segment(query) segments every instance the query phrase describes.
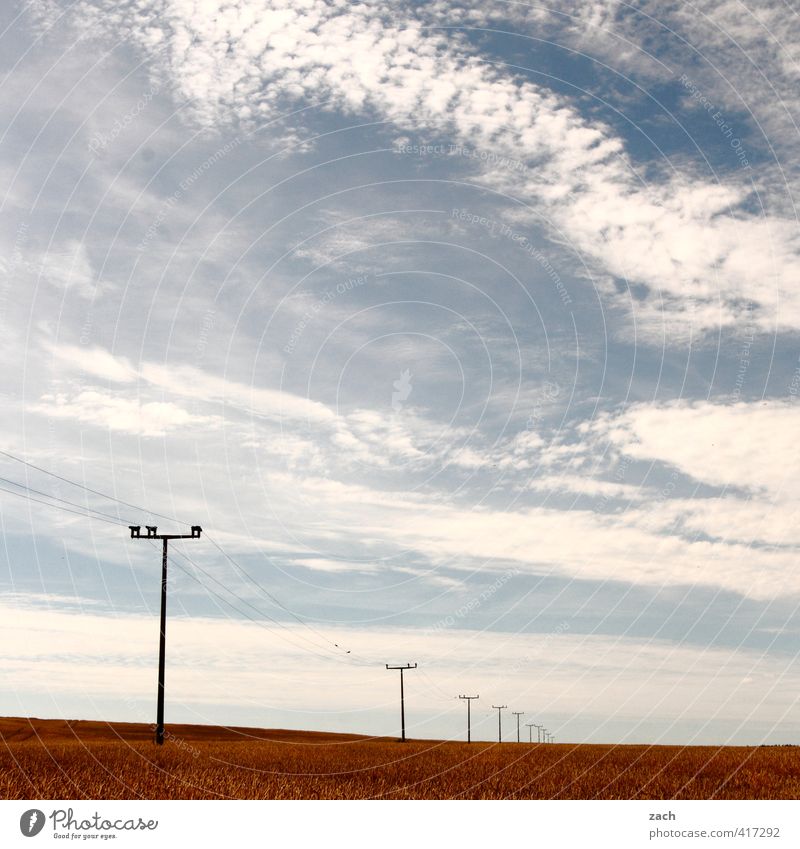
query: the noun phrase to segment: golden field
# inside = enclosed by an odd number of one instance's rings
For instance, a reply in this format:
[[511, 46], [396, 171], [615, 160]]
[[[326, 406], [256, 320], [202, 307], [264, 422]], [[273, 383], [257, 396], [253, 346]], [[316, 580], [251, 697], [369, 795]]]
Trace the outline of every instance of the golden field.
[[167, 726], [168, 740], [161, 749], [153, 745], [151, 727], [143, 724], [86, 722], [11, 718], [0, 720], [0, 798], [88, 799], [343, 799], [366, 798], [435, 799], [772, 799], [800, 797], [800, 749], [793, 747], [711, 747], [505, 744], [410, 741], [402, 744], [393, 739], [307, 732], [183, 725]]

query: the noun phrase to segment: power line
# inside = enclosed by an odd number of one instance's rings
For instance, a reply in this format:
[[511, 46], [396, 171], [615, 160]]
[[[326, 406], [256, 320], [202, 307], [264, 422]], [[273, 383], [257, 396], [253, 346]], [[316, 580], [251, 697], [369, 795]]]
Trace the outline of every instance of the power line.
[[[330, 653], [332, 646], [344, 653], [350, 661], [361, 666], [367, 662], [343, 648], [316, 629], [283, 603], [263, 586], [212, 538], [206, 533], [207, 538], [229, 563], [261, 593], [306, 629], [321, 639], [325, 645], [320, 646], [299, 634], [290, 633], [309, 643], [313, 648], [304, 647], [278, 631], [277, 635], [301, 650], [309, 652], [325, 660], [335, 659], [339, 653], [321, 654], [316, 648]], [[56, 496], [7, 478], [0, 477], [0, 481], [23, 491], [18, 491], [0, 486], [0, 491], [74, 515], [119, 526], [137, 527], [117, 516]], [[147, 509], [47, 469], [5, 450], [0, 450], [0, 455], [89, 493], [152, 516], [189, 525], [178, 518]], [[286, 624], [275, 619], [226, 586], [182, 552], [175, 552], [199, 572], [222, 587], [226, 592], [280, 629], [288, 631]], [[177, 568], [237, 613], [268, 631], [273, 630], [260, 619], [256, 619], [228, 600], [176, 562]], [[404, 741], [405, 735], [403, 669], [418, 668], [415, 664], [402, 667], [391, 667], [387, 665], [387, 669], [401, 669], [401, 734]], [[492, 706], [498, 710], [498, 722], [499, 740], [502, 741], [502, 724], [501, 711], [508, 706]], [[475, 697], [458, 697], [468, 699], [468, 741], [471, 737], [470, 720], [470, 699]], [[542, 734], [554, 739], [542, 726], [532, 725], [537, 728], [540, 743]], [[425, 679], [444, 695], [443, 690], [425, 675]], [[523, 712], [514, 712], [517, 717], [519, 742], [519, 717]], [[187, 535], [174, 535], [182, 538]]]
[[[285, 623], [275, 619], [230, 589], [218, 579], [200, 566], [186, 554], [182, 552], [176, 552], [177, 555], [185, 560], [197, 571], [224, 589], [228, 593], [267, 620], [273, 623], [277, 628], [287, 630], [290, 634], [294, 634]], [[319, 649], [329, 652], [329, 645], [319, 646], [301, 634], [295, 634], [299, 639], [304, 640], [315, 648], [311, 649], [302, 645], [282, 634], [275, 632], [298, 649], [312, 653], [316, 656], [325, 660], [336, 660], [340, 662], [346, 662], [337, 653], [321, 654]], [[261, 625], [271, 631], [261, 620], [255, 619], [233, 604], [187, 570], [176, 563], [175, 565], [209, 592], [221, 600], [230, 607], [248, 619]], [[362, 665], [362, 662], [353, 658], [355, 664]]]
[[223, 550], [221, 546], [212, 538], [207, 533], [206, 537], [235, 568], [251, 583], [269, 599], [299, 623], [313, 632], [323, 640], [330, 645], [331, 644], [346, 654], [351, 654], [350, 650], [343, 649], [296, 614], [251, 576], [233, 557]]
[[[125, 523], [120, 516], [114, 516], [84, 505], [64, 499], [10, 479], [0, 477], [0, 481], [58, 502], [69, 505], [76, 508], [93, 513], [119, 524]], [[12, 494], [20, 494], [5, 489], [3, 490]]]
[[[174, 565], [203, 588], [207, 592], [229, 607], [247, 620], [271, 633], [275, 634], [302, 651], [308, 652], [326, 661], [343, 662], [336, 655], [324, 655], [305, 646], [300, 645], [293, 640], [273, 630], [261, 619], [256, 618], [244, 611], [215, 590], [204, 583], [187, 569], [176, 562]], [[280, 627], [284, 627], [282, 623], [278, 622], [251, 605], [245, 602], [262, 616]], [[193, 567], [206, 574], [203, 570], [191, 561]], [[180, 555], [187, 559], [186, 555]]]
[[7, 451], [0, 450], [0, 456], [4, 456], [42, 473], [53, 477], [61, 481], [85, 490], [91, 493], [155, 517], [177, 522], [181, 524], [189, 524], [180, 520], [173, 516], [166, 516], [120, 499], [116, 497], [95, 489], [91, 488], [86, 485], [32, 463]]
[[[59, 504], [55, 504], [35, 498], [23, 492], [18, 492], [0, 487], [0, 491], [37, 503], [75, 515], [85, 518], [93, 519], [117, 526], [127, 526], [123, 520], [111, 518], [111, 519], [102, 518], [105, 514], [101, 514], [98, 516], [60, 506]], [[253, 608], [257, 612], [277, 625], [284, 628], [283, 624], [269, 616], [262, 611], [252, 605], [247, 601], [233, 591], [226, 587], [219, 581], [200, 567], [184, 554], [176, 552], [178, 555], [183, 557], [191, 563], [195, 569], [202, 572], [207, 577], [224, 587], [229, 593], [242, 602]], [[63, 499], [55, 499], [65, 503], [74, 504]], [[229, 605], [234, 609], [241, 613], [240, 609], [233, 605]], [[299, 646], [295, 643], [292, 644], [307, 651], [304, 646]], [[190, 575], [190, 577], [195, 577], [182, 568], [185, 573]], [[79, 507], [82, 510], [86, 509], [79, 505], [74, 505]], [[219, 594], [214, 593], [217, 597], [222, 598]], [[322, 655], [317, 655], [320, 657], [330, 658]], [[212, 592], [214, 591], [207, 587], [208, 591]], [[22, 485], [15, 484], [23, 488]], [[203, 584], [198, 579], [198, 583]], [[325, 646], [326, 651], [329, 648]], [[32, 489], [29, 491], [37, 491]]]
[[[449, 702], [453, 700], [457, 697], [447, 692], [441, 687], [429, 676], [424, 668], [420, 667], [419, 670], [419, 674], [423, 680], [423, 687], [425, 682], [427, 682], [428, 687], [432, 694], [430, 697], [436, 699]], [[422, 662], [425, 662], [424, 657]]]
[[[190, 524], [175, 517], [159, 513], [126, 501], [44, 468], [8, 451], [0, 450], [0, 454], [25, 466], [98, 496], [154, 517], [161, 518], [181, 524]], [[345, 654], [351, 654], [350, 650], [344, 649], [333, 640], [321, 633], [279, 600], [243, 569], [216, 541], [206, 533], [206, 537], [235, 568], [243, 575], [262, 593], [301, 625], [314, 633], [327, 644], [326, 651], [331, 645]], [[99, 520], [130, 526], [130, 522], [125, 521], [117, 516]], [[108, 516], [99, 511], [69, 502], [63, 499], [56, 499], [73, 505], [82, 510], [89, 510], [102, 516]], [[0, 487], [0, 491], [6, 491], [11, 494], [20, 496], [20, 494]], [[229, 590], [236, 597], [243, 601], [241, 597]], [[45, 497], [57, 498], [46, 494]], [[86, 512], [77, 514], [86, 516]], [[98, 518], [92, 515], [87, 518]], [[32, 502], [38, 500], [31, 498]]]
[[85, 512], [85, 508], [81, 508], [84, 512], [67, 508], [51, 502], [35, 498], [23, 492], [17, 492], [0, 486], [0, 491], [40, 504], [72, 514], [86, 518], [90, 518], [110, 524], [118, 526], [125, 526], [125, 522], [114, 520], [106, 519], [99, 516], [93, 516]]
[[[6, 492], [17, 497], [23, 498], [29, 501], [56, 509], [85, 518], [93, 519], [99, 521], [119, 527], [127, 526], [131, 526], [120, 518], [113, 517], [103, 518], [109, 514], [104, 514], [99, 511], [94, 511], [81, 505], [43, 493], [46, 497], [80, 508], [75, 510], [33, 497], [29, 492], [41, 492], [11, 481], [11, 483], [27, 491], [21, 492], [8, 489], [0, 486], [0, 492]], [[180, 552], [176, 552], [178, 556], [182, 557], [192, 564], [197, 571], [201, 572], [208, 578], [221, 586], [232, 596], [253, 609], [261, 616], [272, 622], [280, 628], [286, 628], [285, 624], [271, 617], [263, 611], [256, 607], [223, 584], [198, 565], [184, 554]], [[174, 564], [186, 574], [234, 610], [251, 621], [256, 622], [260, 621], [242, 612], [241, 609], [229, 602], [186, 570], [181, 568], [179, 564]], [[296, 642], [279, 633], [278, 635], [296, 647], [305, 651], [311, 651], [307, 647], [300, 645]], [[335, 653], [322, 655], [317, 651], [313, 651], [316, 656], [325, 660], [330, 660], [337, 654]], [[317, 634], [314, 629], [297, 617], [300, 624]], [[364, 660], [357, 660], [354, 656], [352, 661], [359, 665], [363, 665]], [[321, 647], [327, 652], [330, 651], [330, 646], [327, 644]], [[93, 515], [86, 510], [90, 510], [100, 515]], [[302, 637], [302, 635], [296, 635], [302, 639], [308, 639]], [[309, 640], [307, 641], [312, 645], [315, 645]], [[1, 477], [0, 480], [6, 480]], [[81, 486], [76, 483], [75, 486]], [[158, 515], [150, 513], [149, 515]]]

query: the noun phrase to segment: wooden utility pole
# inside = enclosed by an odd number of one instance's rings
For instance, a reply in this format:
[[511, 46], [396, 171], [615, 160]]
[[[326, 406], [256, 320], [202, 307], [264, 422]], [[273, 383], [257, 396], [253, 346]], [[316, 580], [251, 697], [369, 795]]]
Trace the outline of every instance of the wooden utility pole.
[[157, 534], [157, 526], [146, 526], [146, 536], [141, 536], [141, 526], [129, 526], [132, 539], [163, 540], [162, 555], [162, 566], [159, 651], [158, 674], [157, 715], [155, 741], [157, 745], [164, 745], [164, 713], [165, 679], [166, 616], [168, 551], [168, 540], [173, 539], [199, 539], [202, 531], [201, 526], [191, 526], [191, 534]]
[[400, 672], [401, 709], [401, 742], [405, 742], [406, 738], [405, 733], [404, 695], [404, 683], [403, 674], [405, 670], [417, 668], [417, 663], [412, 664], [393, 666], [386, 664], [386, 670], [399, 670]]
[[492, 705], [492, 708], [498, 710], [498, 742], [502, 742], [502, 729], [501, 718], [503, 709], [507, 709], [507, 705], [497, 706]]
[[512, 714], [516, 716], [517, 720], [517, 742], [520, 743], [520, 716], [525, 714], [523, 712], [512, 712]]
[[470, 743], [471, 741], [471, 700], [478, 699], [479, 695], [472, 696], [464, 695], [459, 695], [459, 699], [467, 701], [467, 742]]

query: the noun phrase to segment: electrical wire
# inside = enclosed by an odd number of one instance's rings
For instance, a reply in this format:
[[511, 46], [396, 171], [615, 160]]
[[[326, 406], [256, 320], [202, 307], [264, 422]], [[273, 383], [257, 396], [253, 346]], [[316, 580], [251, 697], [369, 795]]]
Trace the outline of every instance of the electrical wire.
[[[174, 553], [185, 560], [196, 570], [221, 587], [228, 593], [257, 613], [277, 626], [294, 634], [285, 624], [275, 619], [268, 614], [225, 586], [222, 582], [200, 566], [191, 558], [183, 552], [178, 551]], [[316, 649], [321, 649], [328, 652], [330, 648], [326, 645], [313, 644], [308, 638], [298, 634], [299, 638], [304, 639], [315, 648], [309, 649], [303, 646], [298, 647], [313, 652], [324, 659], [331, 659], [331, 657], [338, 657], [337, 653], [326, 655], [320, 655]], [[177, 563], [176, 566], [202, 584], [198, 579]], [[221, 599], [220, 595], [210, 587], [204, 587]], [[223, 599], [227, 604], [245, 615], [244, 613], [225, 599]], [[293, 640], [289, 640], [292, 644], [297, 645]]]
[[[275, 604], [298, 622], [308, 628], [326, 642], [330, 639], [298, 616], [271, 593], [255, 580], [233, 557], [223, 550], [221, 546], [208, 534], [205, 534], [207, 538], [231, 564], [236, 569]], [[352, 654], [353, 651], [341, 650], [347, 654]], [[333, 643], [336, 648], [340, 648], [337, 644]]]
[[0, 491], [37, 503], [56, 509], [86, 518], [90, 518], [102, 521], [108, 524], [113, 524], [117, 526], [124, 527], [123, 521], [117, 521], [109, 519], [105, 519], [100, 516], [94, 516], [86, 512], [81, 512], [78, 510], [73, 510], [32, 496], [23, 492], [19, 492], [2, 487], [0, 487]]
[[92, 489], [86, 485], [51, 471], [44, 468], [4, 450], [0, 450], [0, 456], [4, 456], [42, 473], [50, 476], [91, 493], [155, 517], [162, 518], [182, 524], [190, 525], [190, 523], [183, 522], [175, 517], [163, 515], [123, 500], [98, 490]]
[[[122, 518], [118, 516], [114, 516], [84, 505], [64, 499], [15, 481], [0, 476], [0, 482], [3, 482], [55, 501], [70, 505], [70, 506], [93, 513], [112, 521], [117, 524], [126, 524]], [[11, 492], [8, 489], [3, 491]]]
[[[345, 655], [346, 659], [361, 665], [364, 661], [341, 647], [312, 626], [284, 604], [257, 581], [230, 555], [212, 538], [206, 532], [206, 536], [225, 558], [261, 592], [300, 624], [320, 638], [326, 643], [325, 650], [330, 651], [332, 646], [338, 650], [331, 655]], [[0, 450], [0, 455], [20, 463], [41, 473], [45, 474], [97, 496], [152, 516], [189, 525], [176, 517], [158, 513], [121, 499], [44, 468], [7, 451]], [[120, 526], [126, 526], [132, 524], [121, 519], [58, 497], [52, 496], [22, 484], [0, 477], [0, 481], [4, 481], [20, 488], [80, 509], [73, 510], [34, 498], [29, 495], [0, 487], [1, 491], [77, 515]], [[277, 625], [280, 623], [225, 586], [225, 591]], [[178, 551], [178, 555], [183, 557], [197, 569], [223, 587], [224, 585], [199, 567], [184, 554]]]

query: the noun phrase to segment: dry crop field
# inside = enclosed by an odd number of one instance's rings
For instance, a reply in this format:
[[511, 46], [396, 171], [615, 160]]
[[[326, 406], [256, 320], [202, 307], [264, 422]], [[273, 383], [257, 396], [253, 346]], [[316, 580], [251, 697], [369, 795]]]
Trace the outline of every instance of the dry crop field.
[[501, 744], [411, 741], [309, 732], [180, 725], [168, 726], [168, 740], [161, 749], [151, 744], [152, 731], [148, 725], [9, 718], [0, 720], [0, 798], [90, 799], [200, 799], [223, 798], [265, 799], [415, 798], [434, 799], [617, 799], [798, 798], [800, 794], [800, 750], [796, 747], [707, 747]]

